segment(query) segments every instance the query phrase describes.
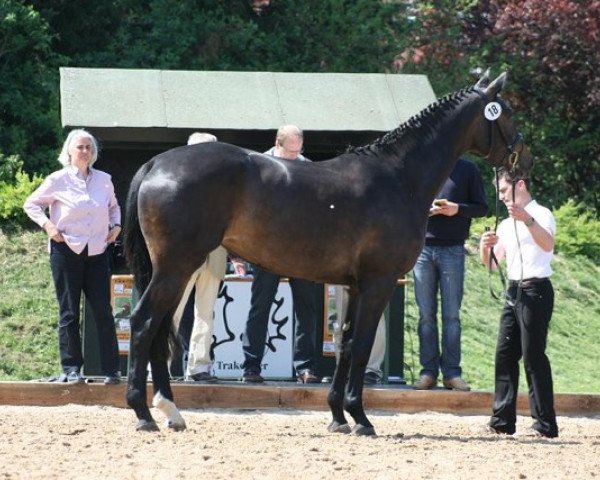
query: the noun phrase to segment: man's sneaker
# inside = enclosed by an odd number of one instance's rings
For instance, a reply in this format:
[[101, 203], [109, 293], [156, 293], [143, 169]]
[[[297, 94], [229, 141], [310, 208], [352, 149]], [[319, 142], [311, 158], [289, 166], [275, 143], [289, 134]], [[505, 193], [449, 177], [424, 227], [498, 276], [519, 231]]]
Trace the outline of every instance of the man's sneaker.
[[113, 374], [111, 375], [107, 375], [105, 378], [103, 383], [106, 385], [116, 385], [121, 383], [121, 379], [119, 374]]
[[264, 378], [257, 372], [244, 372], [242, 376], [241, 381], [245, 383], [262, 383], [264, 382]]
[[185, 381], [191, 382], [208, 383], [214, 383], [218, 382], [218, 378], [210, 373], [208, 372], [200, 372], [186, 377]]
[[446, 389], [461, 391], [470, 391], [471, 387], [460, 377], [456, 377], [449, 379], [444, 379], [443, 384]]
[[80, 374], [78, 371], [72, 371], [67, 373], [67, 382], [70, 384], [75, 384], [84, 383], [84, 379]]
[[381, 384], [381, 379], [380, 375], [375, 372], [371, 371], [365, 373], [364, 380], [364, 385], [374, 385]]
[[423, 374], [417, 382], [413, 386], [414, 389], [419, 390], [427, 390], [431, 389], [437, 385], [437, 379], [431, 375], [427, 374]]

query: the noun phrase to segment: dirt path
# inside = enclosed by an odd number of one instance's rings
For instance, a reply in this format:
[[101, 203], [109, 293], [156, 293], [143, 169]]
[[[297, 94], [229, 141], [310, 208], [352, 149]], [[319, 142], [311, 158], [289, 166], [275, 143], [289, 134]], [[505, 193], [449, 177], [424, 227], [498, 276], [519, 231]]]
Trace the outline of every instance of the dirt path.
[[[187, 410], [183, 412], [188, 425], [188, 431], [177, 433], [163, 429], [157, 434], [134, 432], [135, 420], [131, 410], [108, 407], [91, 407], [70, 405], [63, 407], [0, 407], [0, 479], [195, 479], [204, 478], [209, 480], [260, 479], [288, 480], [295, 479], [404, 479], [600, 479], [600, 418], [559, 418], [560, 438], [552, 440], [525, 438], [501, 438], [481, 433], [487, 417], [429, 413], [419, 414], [394, 414], [369, 412], [379, 436], [372, 438], [327, 433], [326, 428], [330, 418], [328, 412], [276, 411]], [[519, 417], [518, 429], [530, 425], [530, 419]], [[159, 412], [153, 412], [156, 418], [162, 420]]]

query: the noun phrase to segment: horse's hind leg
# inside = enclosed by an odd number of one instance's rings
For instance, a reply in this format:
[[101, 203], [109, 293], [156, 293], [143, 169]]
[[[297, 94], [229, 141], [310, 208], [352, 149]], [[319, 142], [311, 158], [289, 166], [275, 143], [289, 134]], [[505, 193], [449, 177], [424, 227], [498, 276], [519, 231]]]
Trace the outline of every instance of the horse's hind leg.
[[133, 313], [131, 319], [130, 361], [129, 368], [127, 394], [127, 403], [135, 412], [138, 419], [138, 424], [136, 429], [142, 431], [157, 431], [158, 427], [153, 419], [147, 404], [146, 383], [147, 385], [147, 366], [149, 359], [149, 352], [152, 336], [150, 326], [154, 320], [150, 317], [150, 292], [147, 290], [140, 300]]
[[181, 431], [186, 429], [185, 421], [174, 403], [174, 399], [169, 379], [168, 362], [168, 352], [169, 322], [162, 322], [159, 334], [155, 336], [150, 352], [150, 361], [152, 372], [152, 379], [155, 393], [152, 405], [157, 408], [166, 416], [167, 420], [166, 426], [176, 431]]
[[187, 277], [185, 273], [178, 275], [161, 275], [155, 271], [152, 279], [134, 312], [131, 321], [131, 346], [127, 398], [128, 405], [134, 409], [139, 421], [137, 426], [137, 430], [153, 431], [158, 429], [148, 407], [146, 390], [148, 361], [152, 360], [153, 378], [156, 374], [155, 387], [166, 400], [172, 400], [173, 396], [170, 387], [166, 357], [168, 334], [172, 315], [176, 308]]

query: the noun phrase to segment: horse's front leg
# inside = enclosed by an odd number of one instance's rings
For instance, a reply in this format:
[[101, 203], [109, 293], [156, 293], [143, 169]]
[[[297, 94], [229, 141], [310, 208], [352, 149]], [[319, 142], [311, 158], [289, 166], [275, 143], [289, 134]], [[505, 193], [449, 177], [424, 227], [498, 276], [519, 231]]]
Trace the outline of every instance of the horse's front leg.
[[362, 397], [365, 371], [373, 344], [378, 323], [386, 304], [391, 296], [396, 282], [395, 279], [383, 279], [367, 282], [366, 281], [358, 296], [356, 319], [350, 347], [350, 367], [347, 390], [344, 400], [344, 407], [352, 417], [356, 423], [352, 431], [358, 435], [375, 435], [375, 429], [368, 419], [364, 411]]
[[348, 342], [343, 340], [343, 349], [340, 353], [339, 361], [336, 367], [327, 399], [332, 415], [332, 421], [328, 427], [329, 432], [344, 433], [350, 433], [351, 429], [347, 422], [344, 413], [344, 393], [350, 365], [350, 355]]

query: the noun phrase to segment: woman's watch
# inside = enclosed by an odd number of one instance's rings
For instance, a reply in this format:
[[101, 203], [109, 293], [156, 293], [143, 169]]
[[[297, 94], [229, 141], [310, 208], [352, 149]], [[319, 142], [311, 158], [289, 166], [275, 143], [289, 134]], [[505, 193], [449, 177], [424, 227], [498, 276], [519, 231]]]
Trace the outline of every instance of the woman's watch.
[[114, 229], [116, 227], [122, 228], [120, 224], [112, 224], [114, 225], [110, 225], [110, 230]]
[[530, 218], [524, 221], [525, 226], [528, 227], [532, 226], [535, 222], [535, 220], [533, 216], [530, 217]]

